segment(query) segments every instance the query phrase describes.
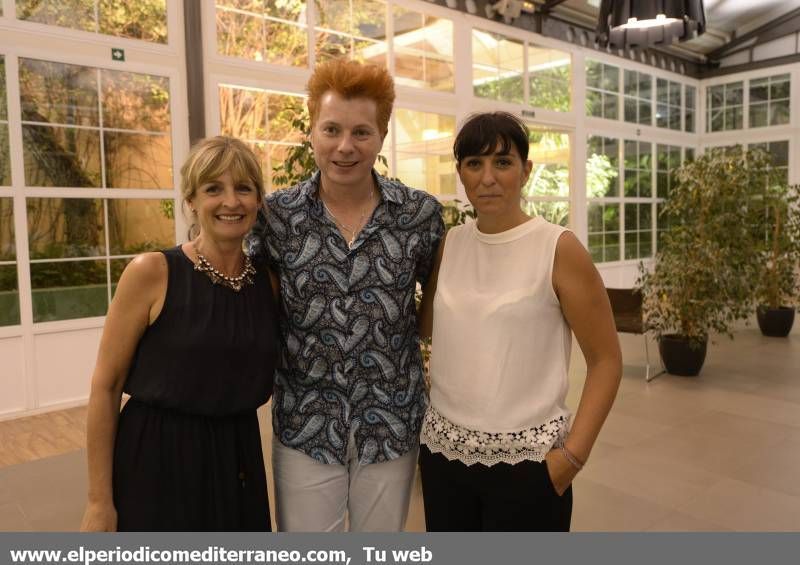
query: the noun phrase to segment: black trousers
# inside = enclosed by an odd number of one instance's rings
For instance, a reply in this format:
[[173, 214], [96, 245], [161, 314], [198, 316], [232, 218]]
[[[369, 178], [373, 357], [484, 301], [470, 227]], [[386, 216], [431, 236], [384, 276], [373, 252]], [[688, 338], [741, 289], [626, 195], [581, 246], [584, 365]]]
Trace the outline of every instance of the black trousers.
[[480, 464], [466, 465], [459, 461], [451, 461], [439, 453], [434, 454], [422, 444], [419, 457], [427, 531], [569, 531], [572, 511], [572, 486], [561, 497], [557, 494], [551, 482], [545, 462], [526, 461], [515, 464], [498, 463], [490, 467]]

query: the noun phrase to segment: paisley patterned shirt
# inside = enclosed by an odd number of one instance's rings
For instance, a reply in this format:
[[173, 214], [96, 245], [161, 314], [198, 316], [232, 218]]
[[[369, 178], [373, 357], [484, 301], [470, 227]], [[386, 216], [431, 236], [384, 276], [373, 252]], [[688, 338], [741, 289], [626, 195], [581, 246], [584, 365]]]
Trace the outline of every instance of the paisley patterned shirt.
[[444, 231], [440, 204], [433, 196], [373, 173], [382, 197], [372, 216], [350, 249], [318, 199], [319, 173], [293, 187], [270, 194], [247, 243], [250, 256], [266, 261], [279, 273], [282, 299], [281, 332], [283, 340], [284, 368], [277, 370], [273, 400], [273, 428], [282, 444], [301, 451], [324, 463], [345, 464], [350, 437], [355, 444], [361, 465], [392, 460], [418, 445], [419, 431], [427, 403], [417, 328], [415, 290], [417, 281], [424, 284], [432, 268], [434, 255]]

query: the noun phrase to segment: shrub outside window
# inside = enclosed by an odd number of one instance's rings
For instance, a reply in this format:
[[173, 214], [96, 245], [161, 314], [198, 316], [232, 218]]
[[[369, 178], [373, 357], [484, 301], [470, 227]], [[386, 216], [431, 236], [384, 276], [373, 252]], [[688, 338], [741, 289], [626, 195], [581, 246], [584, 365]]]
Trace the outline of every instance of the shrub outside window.
[[167, 44], [167, 0], [138, 0], [134, 1], [116, 0], [16, 0], [16, 17], [22, 20], [119, 37], [128, 38], [163, 44]]

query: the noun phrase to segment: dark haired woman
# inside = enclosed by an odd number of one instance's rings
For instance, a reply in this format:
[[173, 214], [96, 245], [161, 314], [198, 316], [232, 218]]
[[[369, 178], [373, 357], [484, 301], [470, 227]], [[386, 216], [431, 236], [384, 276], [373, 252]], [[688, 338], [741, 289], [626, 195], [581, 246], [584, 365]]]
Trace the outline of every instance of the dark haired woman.
[[[614, 322], [602, 280], [583, 246], [569, 230], [528, 215], [520, 207], [522, 190], [533, 168], [528, 156], [528, 129], [519, 119], [505, 112], [470, 116], [460, 131], [454, 145], [457, 171], [477, 215], [476, 221], [451, 229], [440, 249], [439, 259], [425, 295], [434, 299], [423, 304], [421, 334], [432, 333], [431, 402], [422, 428], [420, 460], [427, 531], [569, 531], [571, 518], [573, 478], [585, 463], [615, 397], [621, 374], [621, 356]], [[587, 362], [587, 375], [580, 403], [574, 419], [565, 403], [573, 331]]]

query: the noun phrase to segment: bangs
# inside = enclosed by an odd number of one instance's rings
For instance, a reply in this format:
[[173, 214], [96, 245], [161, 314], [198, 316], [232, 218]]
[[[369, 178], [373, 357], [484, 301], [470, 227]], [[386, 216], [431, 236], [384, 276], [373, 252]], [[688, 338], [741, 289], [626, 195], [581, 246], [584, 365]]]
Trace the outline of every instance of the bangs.
[[457, 162], [461, 162], [465, 158], [471, 156], [483, 156], [495, 154], [506, 155], [510, 153], [513, 146], [513, 141], [506, 135], [496, 130], [496, 128], [488, 128], [496, 131], [481, 131], [472, 136], [468, 131], [454, 146], [454, 155]]
[[230, 173], [234, 184], [248, 184], [258, 189], [262, 186], [259, 180], [260, 168], [244, 154], [238, 151], [233, 146], [228, 146], [222, 151], [215, 153], [209, 153], [207, 160], [199, 160], [195, 171], [196, 177], [195, 186], [202, 186], [215, 180], [226, 172]]
[[523, 161], [527, 160], [529, 144], [528, 137], [528, 130], [522, 121], [510, 114], [503, 112], [476, 114], [467, 119], [456, 137], [453, 149], [454, 156], [457, 163], [470, 156], [485, 156], [493, 154], [507, 155], [511, 153], [512, 148], [516, 148], [519, 155]]

